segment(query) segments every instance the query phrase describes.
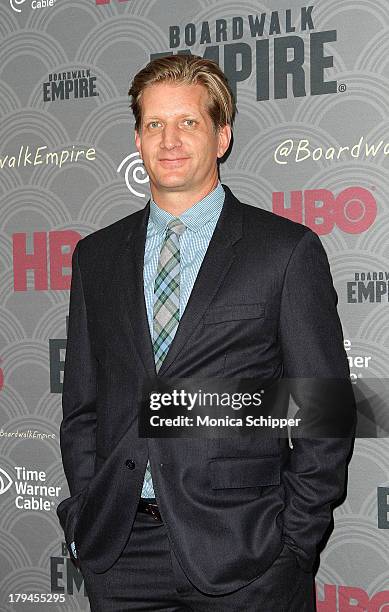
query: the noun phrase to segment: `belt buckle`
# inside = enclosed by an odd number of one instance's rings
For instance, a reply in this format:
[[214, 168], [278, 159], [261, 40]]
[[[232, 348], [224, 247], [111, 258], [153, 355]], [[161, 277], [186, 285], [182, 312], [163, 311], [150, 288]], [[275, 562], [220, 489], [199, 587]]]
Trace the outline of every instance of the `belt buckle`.
[[155, 520], [160, 521], [162, 520], [161, 517], [158, 507], [156, 504], [148, 504], [148, 510], [150, 514]]
[[148, 514], [153, 517], [156, 521], [162, 522], [161, 513], [160, 515], [159, 509], [157, 504], [155, 503], [148, 502], [141, 500], [141, 507], [143, 512]]

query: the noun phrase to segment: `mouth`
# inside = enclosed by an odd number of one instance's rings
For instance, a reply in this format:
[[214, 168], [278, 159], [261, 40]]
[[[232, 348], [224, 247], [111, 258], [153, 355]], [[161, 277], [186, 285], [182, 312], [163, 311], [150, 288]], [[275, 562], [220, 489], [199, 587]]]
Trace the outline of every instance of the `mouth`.
[[178, 158], [161, 158], [159, 159], [159, 163], [164, 167], [178, 167], [184, 164], [189, 158], [187, 157], [180, 157]]

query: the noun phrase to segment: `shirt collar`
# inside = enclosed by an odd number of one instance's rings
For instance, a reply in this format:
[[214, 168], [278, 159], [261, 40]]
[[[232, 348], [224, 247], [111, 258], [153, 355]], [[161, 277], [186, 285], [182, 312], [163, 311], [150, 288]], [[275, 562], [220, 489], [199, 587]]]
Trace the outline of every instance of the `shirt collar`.
[[[203, 227], [206, 223], [216, 216], [220, 214], [224, 202], [225, 192], [219, 180], [216, 188], [201, 200], [180, 214], [178, 218], [192, 231], [197, 231]], [[150, 220], [157, 232], [164, 232], [169, 221], [176, 217], [167, 211], [160, 208], [151, 197], [150, 204]]]

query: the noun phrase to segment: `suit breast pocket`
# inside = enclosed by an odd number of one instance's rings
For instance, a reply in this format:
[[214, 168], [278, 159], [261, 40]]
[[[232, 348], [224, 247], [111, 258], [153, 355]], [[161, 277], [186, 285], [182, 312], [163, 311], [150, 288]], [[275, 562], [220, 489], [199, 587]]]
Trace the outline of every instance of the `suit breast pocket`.
[[219, 373], [220, 377], [240, 376], [247, 377], [258, 375], [258, 363], [263, 361], [262, 355], [267, 349], [269, 343], [273, 342], [273, 338], [269, 339], [269, 334], [272, 334], [272, 325], [267, 316], [265, 303], [261, 302], [249, 303], [214, 304], [208, 309], [203, 318], [203, 327], [204, 341], [210, 346], [214, 343], [218, 350], [224, 354], [223, 366]]
[[203, 320], [204, 324], [208, 325], [213, 324], [242, 321], [249, 319], [262, 319], [265, 315], [265, 307], [264, 303], [248, 303], [246, 304], [235, 304], [215, 305], [209, 308], [205, 314]]

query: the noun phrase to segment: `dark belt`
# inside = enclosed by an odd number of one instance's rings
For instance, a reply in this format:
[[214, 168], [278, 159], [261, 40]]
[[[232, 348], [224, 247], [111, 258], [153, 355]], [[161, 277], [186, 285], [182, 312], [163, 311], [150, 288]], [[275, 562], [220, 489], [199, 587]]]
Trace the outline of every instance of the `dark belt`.
[[149, 514], [156, 520], [162, 522], [161, 516], [156, 500], [147, 500], [141, 497], [138, 506], [138, 512]]

